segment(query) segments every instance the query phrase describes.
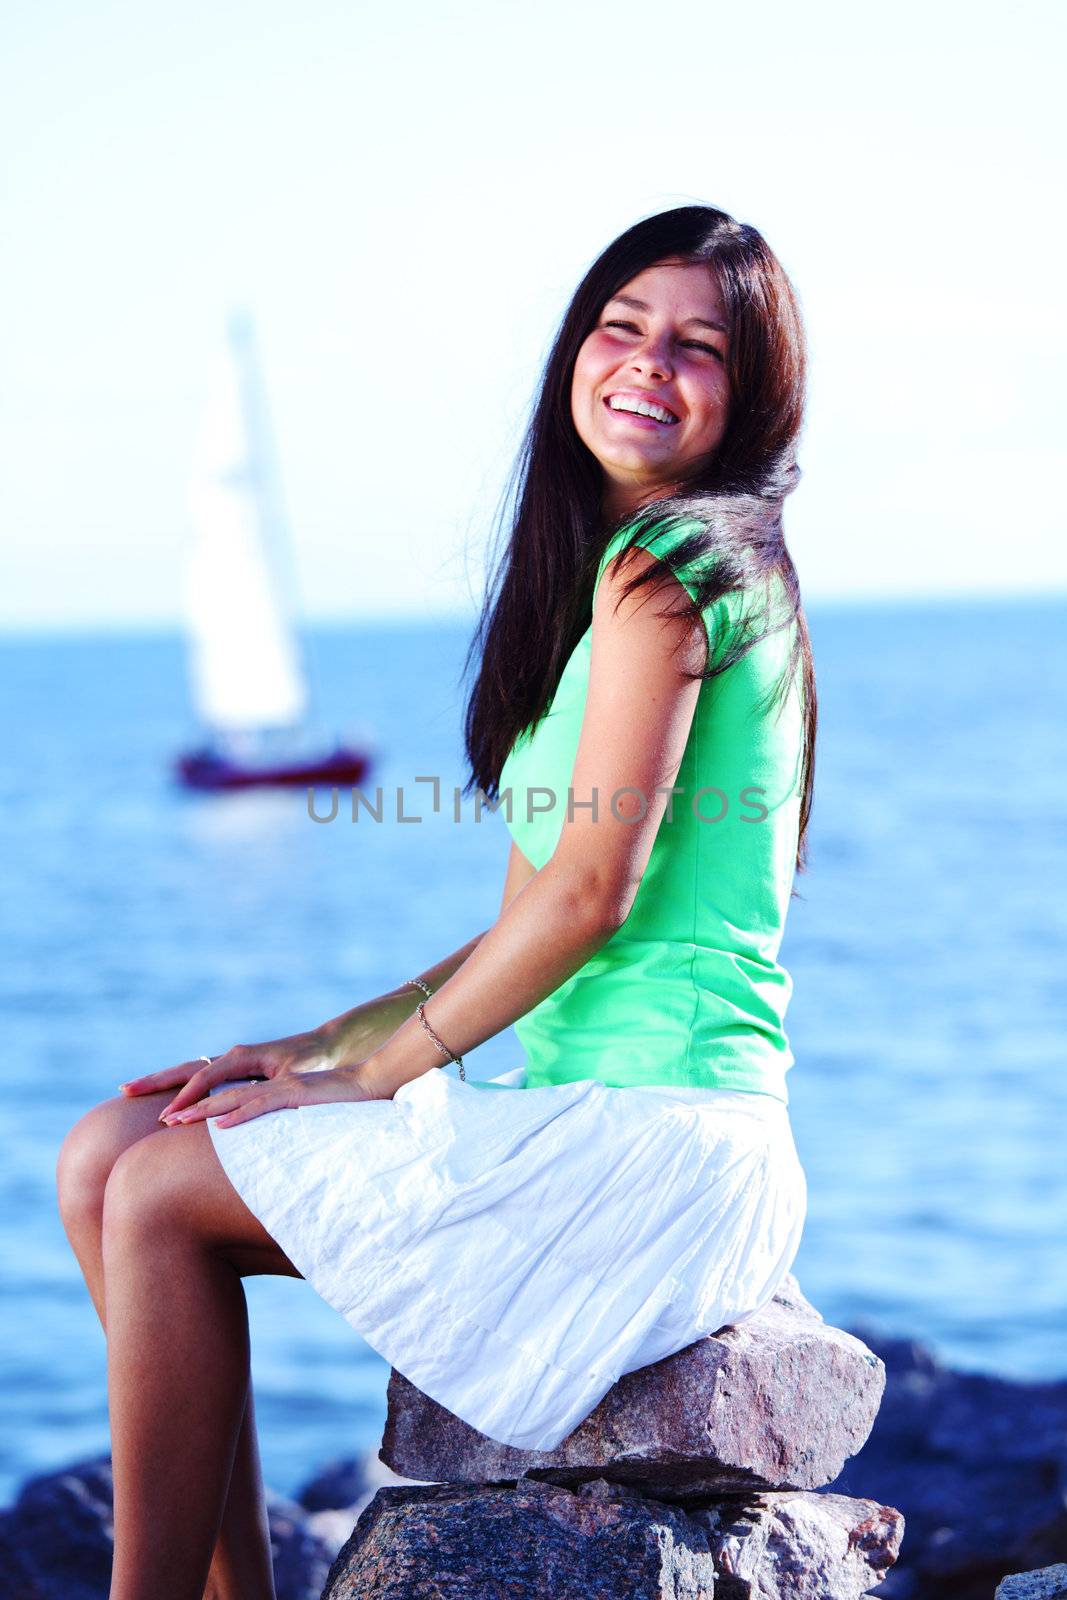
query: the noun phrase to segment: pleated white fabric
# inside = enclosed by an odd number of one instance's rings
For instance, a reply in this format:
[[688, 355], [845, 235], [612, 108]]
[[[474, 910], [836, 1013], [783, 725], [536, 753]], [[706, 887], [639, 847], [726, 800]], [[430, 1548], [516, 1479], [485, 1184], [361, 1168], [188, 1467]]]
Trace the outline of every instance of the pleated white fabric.
[[785, 1103], [766, 1094], [651, 1086], [609, 1087], [595, 1079], [526, 1089], [524, 1067], [475, 1087], [447, 1064], [410, 1081], [391, 1100], [312, 1105], [277, 1111], [225, 1129], [208, 1120], [218, 1158], [238, 1193], [308, 1282], [382, 1357], [430, 1397], [499, 1443], [550, 1451], [584, 1419], [620, 1376], [664, 1357], [766, 1306], [795, 1261], [807, 1210], [807, 1188]]

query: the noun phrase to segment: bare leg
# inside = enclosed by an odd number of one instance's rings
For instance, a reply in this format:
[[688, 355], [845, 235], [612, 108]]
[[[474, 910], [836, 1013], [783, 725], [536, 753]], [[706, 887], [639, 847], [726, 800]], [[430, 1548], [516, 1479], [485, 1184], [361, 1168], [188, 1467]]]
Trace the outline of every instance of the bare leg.
[[237, 1600], [247, 1596], [259, 1600], [276, 1600], [266, 1498], [261, 1468], [251, 1379], [249, 1375], [245, 1403], [219, 1533], [216, 1539], [207, 1583], [204, 1590], [204, 1600]]
[[[58, 1164], [59, 1212], [103, 1327], [107, 1328], [102, 1233], [105, 1186], [116, 1160], [135, 1141], [160, 1131], [158, 1112], [172, 1096], [172, 1090], [132, 1099], [122, 1096], [104, 1102], [81, 1119], [67, 1136]], [[203, 1600], [273, 1600], [274, 1593], [266, 1505], [259, 1459], [252, 1390], [249, 1382], [220, 1530], [213, 1555]]]
[[105, 1192], [103, 1246], [108, 1318], [108, 1373], [115, 1497], [115, 1556], [110, 1600], [200, 1600], [208, 1576], [236, 1452], [248, 1380], [248, 1325], [241, 1277], [265, 1272], [300, 1276], [233, 1189], [216, 1157], [208, 1128], [202, 1123], [160, 1131], [136, 1142], [116, 1161]]

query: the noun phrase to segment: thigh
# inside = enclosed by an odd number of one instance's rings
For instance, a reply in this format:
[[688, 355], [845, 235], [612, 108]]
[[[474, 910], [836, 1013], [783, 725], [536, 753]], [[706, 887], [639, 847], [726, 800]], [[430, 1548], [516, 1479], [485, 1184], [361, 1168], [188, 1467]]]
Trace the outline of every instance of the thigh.
[[200, 1244], [229, 1260], [242, 1277], [266, 1274], [303, 1277], [244, 1202], [225, 1173], [204, 1121], [181, 1126], [162, 1127], [135, 1142], [117, 1159], [107, 1185], [105, 1200], [105, 1225], [132, 1230], [150, 1239], [157, 1230], [180, 1230]]

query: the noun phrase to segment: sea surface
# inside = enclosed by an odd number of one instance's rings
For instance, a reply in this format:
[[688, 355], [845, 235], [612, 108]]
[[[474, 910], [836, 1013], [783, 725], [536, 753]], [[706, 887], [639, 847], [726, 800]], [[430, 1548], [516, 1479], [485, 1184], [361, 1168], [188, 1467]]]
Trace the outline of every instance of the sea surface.
[[[1, 725], [0, 1117], [1, 1501], [23, 1477], [108, 1448], [104, 1338], [56, 1211], [53, 1171], [62, 1136], [77, 1118], [129, 1076], [311, 1026], [423, 969], [488, 926], [498, 913], [508, 844], [503, 817], [451, 811], [452, 787], [462, 785], [460, 676], [467, 630], [439, 624], [316, 627], [308, 635], [317, 713], [328, 734], [360, 729], [374, 738], [388, 819], [311, 821], [305, 790], [209, 797], [182, 791], [171, 779], [172, 758], [195, 739], [180, 635], [37, 635], [0, 639]], [[809, 871], [799, 877], [781, 956], [795, 983], [787, 1024], [796, 1062], [788, 1077], [792, 1123], [809, 1184], [808, 1222], [795, 1269], [803, 1290], [830, 1323], [866, 1322], [925, 1341], [946, 1364], [1025, 1378], [1067, 1377], [1067, 598], [809, 607], [820, 691], [820, 729]], [[385, 1415], [386, 1363], [302, 1280], [247, 1279], [259, 1427], [267, 1482], [290, 1494], [328, 1458], [377, 1448]], [[511, 1030], [467, 1058], [481, 1077], [523, 1060]], [[430, 777], [440, 777], [445, 805], [433, 811]], [[197, 1374], [173, 1371], [174, 1395]]]

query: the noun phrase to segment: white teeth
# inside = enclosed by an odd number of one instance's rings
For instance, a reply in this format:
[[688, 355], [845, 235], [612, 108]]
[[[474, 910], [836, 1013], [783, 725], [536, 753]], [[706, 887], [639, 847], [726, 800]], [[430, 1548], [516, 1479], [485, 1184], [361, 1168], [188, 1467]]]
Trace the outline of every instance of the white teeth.
[[650, 417], [655, 420], [669, 424], [677, 422], [677, 418], [666, 408], [624, 395], [614, 395], [609, 398], [609, 407], [616, 411], [624, 411]]

